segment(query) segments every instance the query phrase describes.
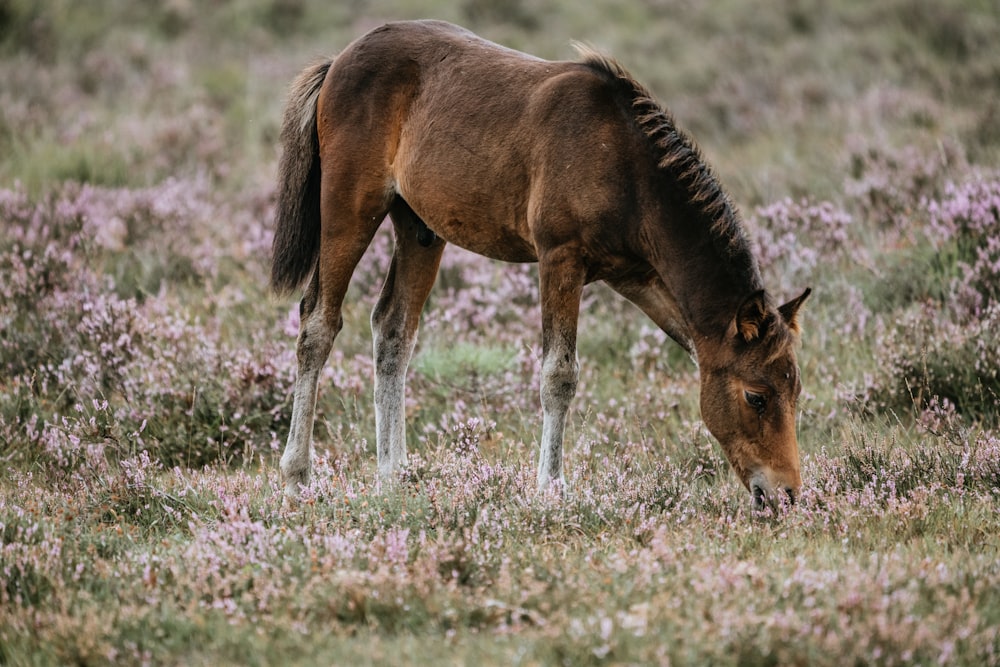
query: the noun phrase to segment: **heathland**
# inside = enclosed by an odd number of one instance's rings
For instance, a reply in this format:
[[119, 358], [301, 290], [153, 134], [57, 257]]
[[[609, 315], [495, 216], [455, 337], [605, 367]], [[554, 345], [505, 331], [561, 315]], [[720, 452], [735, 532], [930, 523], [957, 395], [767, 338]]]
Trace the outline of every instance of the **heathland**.
[[[986, 0], [740, 1], [342, 0], [0, 2], [0, 664], [858, 664], [1000, 664], [1000, 5]], [[452, 19], [498, 42], [548, 58], [573, 58], [572, 39], [613, 54], [656, 94], [700, 145], [745, 218], [771, 292], [780, 300], [815, 289], [802, 314], [800, 438], [805, 490], [792, 510], [759, 516], [698, 416], [698, 370], [681, 350], [631, 306], [599, 284], [585, 291], [580, 327], [581, 380], [567, 435], [567, 495], [537, 494], [533, 465], [540, 431], [538, 271], [449, 250], [423, 320], [407, 398], [410, 468], [392, 488], [376, 488], [369, 316], [393, 243], [383, 229], [357, 272], [319, 398], [314, 479], [295, 512], [282, 506], [277, 461], [289, 425], [298, 307], [269, 295], [267, 283], [280, 117], [287, 85], [302, 66], [387, 20], [419, 17]]]

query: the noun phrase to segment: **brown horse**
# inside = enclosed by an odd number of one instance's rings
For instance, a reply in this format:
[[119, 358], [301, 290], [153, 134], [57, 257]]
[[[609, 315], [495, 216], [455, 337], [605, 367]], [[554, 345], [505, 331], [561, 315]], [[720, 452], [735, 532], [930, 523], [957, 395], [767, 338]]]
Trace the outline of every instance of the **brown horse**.
[[509, 262], [538, 262], [542, 316], [542, 431], [537, 479], [540, 487], [564, 482], [562, 452], [565, 422], [578, 380], [576, 340], [582, 286], [601, 279], [641, 309], [695, 358], [700, 367], [702, 417], [758, 507], [786, 496], [793, 500], [801, 484], [795, 425], [796, 402], [801, 388], [794, 349], [798, 334], [797, 312], [810, 291], [777, 308], [765, 291], [738, 214], [694, 144], [650, 93], [614, 61], [582, 47], [580, 62], [550, 62], [508, 49], [445, 22], [420, 21], [388, 24], [360, 37], [336, 57], [309, 66], [293, 83], [283, 125], [272, 283], [277, 293], [289, 293], [309, 281], [303, 295], [291, 428], [280, 466], [287, 495], [294, 497], [310, 476], [312, 435], [318, 377], [342, 324], [341, 308], [353, 271], [388, 213], [394, 225], [395, 247], [385, 283], [371, 317], [374, 342], [377, 461], [380, 478], [389, 478], [406, 465], [404, 414], [405, 373], [413, 351], [420, 314], [434, 282], [445, 245], [449, 242], [488, 257]]

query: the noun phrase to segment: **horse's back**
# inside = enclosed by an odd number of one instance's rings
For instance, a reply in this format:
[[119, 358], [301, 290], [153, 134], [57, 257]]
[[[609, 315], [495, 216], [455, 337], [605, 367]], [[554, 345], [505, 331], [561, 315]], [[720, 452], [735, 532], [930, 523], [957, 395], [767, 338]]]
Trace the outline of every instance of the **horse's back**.
[[[473, 100], [472, 94], [462, 95], [469, 87], [495, 88], [497, 76], [514, 83], [526, 84], [543, 72], [532, 71], [536, 65], [546, 69], [559, 65], [490, 42], [460, 27], [442, 21], [423, 20], [388, 23], [356, 39], [335, 59], [328, 80], [327, 99], [354, 106], [364, 98], [377, 98], [385, 105], [386, 97], [408, 92], [441, 93], [453, 99], [455, 95]], [[447, 84], [462, 81], [462, 86], [449, 88]]]
[[511, 261], [537, 260], [537, 230], [532, 229], [532, 209], [543, 205], [564, 211], [586, 209], [594, 219], [629, 208], [619, 201], [622, 179], [634, 169], [638, 140], [610, 77], [582, 63], [544, 60], [490, 42], [464, 29], [437, 20], [390, 23], [357, 39], [334, 61], [321, 100], [320, 138], [336, 136], [329, 160], [344, 169], [343, 154], [362, 157], [366, 171], [384, 170], [386, 181], [440, 237], [481, 254]]
[[550, 62], [487, 40], [464, 28], [447, 22], [435, 20], [417, 20], [387, 23], [354, 40], [337, 58], [356, 62], [368, 59], [377, 64], [391, 67], [393, 62], [402, 59], [417, 61], [425, 66], [452, 58], [452, 64], [458, 59], [488, 58], [494, 61], [505, 59], [543, 64]]

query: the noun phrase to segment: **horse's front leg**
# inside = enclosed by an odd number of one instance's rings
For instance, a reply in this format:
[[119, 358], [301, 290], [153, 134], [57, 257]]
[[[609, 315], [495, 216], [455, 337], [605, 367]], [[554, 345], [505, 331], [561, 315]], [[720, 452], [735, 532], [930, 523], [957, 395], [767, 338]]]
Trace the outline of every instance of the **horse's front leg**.
[[428, 243], [427, 228], [404, 203], [398, 200], [391, 210], [395, 233], [395, 247], [389, 271], [371, 318], [375, 372], [374, 400], [375, 404], [377, 460], [379, 479], [387, 480], [405, 467], [407, 459], [405, 439], [405, 389], [407, 368], [414, 349], [420, 314], [435, 280], [445, 243], [433, 236]]
[[576, 350], [576, 341], [579, 310], [585, 272], [577, 249], [573, 247], [561, 247], [540, 257], [539, 264], [543, 335], [543, 354], [540, 393], [543, 412], [543, 425], [537, 477], [539, 489], [545, 489], [551, 482], [565, 486], [563, 466], [563, 444], [566, 421], [571, 402], [575, 395], [579, 372]]

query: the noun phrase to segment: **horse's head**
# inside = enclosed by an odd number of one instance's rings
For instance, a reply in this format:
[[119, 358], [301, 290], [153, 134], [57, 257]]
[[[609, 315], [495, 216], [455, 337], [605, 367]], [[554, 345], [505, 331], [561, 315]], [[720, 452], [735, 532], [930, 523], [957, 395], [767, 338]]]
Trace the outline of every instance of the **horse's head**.
[[763, 290], [751, 295], [738, 308], [723, 339], [705, 350], [698, 350], [701, 373], [701, 406], [703, 419], [710, 432], [718, 439], [728, 459], [742, 482], [751, 493], [754, 508], [762, 509], [766, 503], [774, 506], [783, 498], [793, 503], [801, 486], [799, 458], [796, 430], [796, 406], [801, 387], [795, 349], [799, 337], [798, 310], [812, 290], [806, 289], [803, 294], [782, 306], [776, 307], [768, 301]]

